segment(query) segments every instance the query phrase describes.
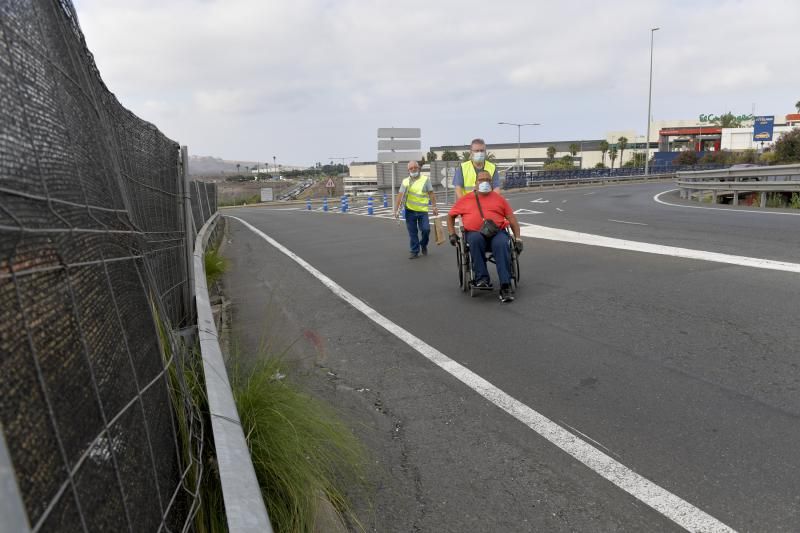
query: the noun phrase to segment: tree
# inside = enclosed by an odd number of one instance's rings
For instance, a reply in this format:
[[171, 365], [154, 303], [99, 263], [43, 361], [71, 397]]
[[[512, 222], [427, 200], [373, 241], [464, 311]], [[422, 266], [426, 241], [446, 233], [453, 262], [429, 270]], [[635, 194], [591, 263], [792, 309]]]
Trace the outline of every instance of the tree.
[[800, 128], [796, 128], [788, 132], [783, 133], [775, 143], [772, 150], [775, 154], [774, 162], [778, 164], [785, 164], [800, 161]]
[[741, 126], [741, 121], [734, 115], [730, 111], [720, 116], [713, 119], [711, 123], [718, 126], [722, 128], [736, 128]]
[[608, 152], [609, 148], [609, 144], [606, 140], [602, 140], [599, 144], [599, 147], [601, 151], [602, 157], [602, 162], [604, 168], [605, 166], [605, 160], [606, 152]]
[[557, 151], [556, 147], [552, 145], [548, 147], [546, 151], [548, 159], [553, 160], [555, 155]]
[[628, 139], [626, 137], [622, 136], [618, 138], [617, 142], [619, 150], [620, 163], [620, 167], [623, 163], [624, 157], [624, 152], [626, 148], [628, 143]]
[[797, 101], [799, 102], [796, 102], [795, 106], [797, 110], [798, 113], [800, 113], [800, 100]]
[[611, 164], [610, 163], [610, 168], [613, 169], [614, 167], [614, 161], [616, 160], [617, 156], [618, 150], [616, 146], [612, 146], [609, 151], [609, 156]]
[[430, 162], [436, 161], [437, 159], [437, 155], [433, 150], [429, 150], [429, 151], [427, 154], [427, 160]]
[[486, 160], [494, 162], [496, 160], [496, 156], [495, 154], [490, 152], [490, 153], [487, 154], [486, 159]]
[[571, 143], [569, 146], [569, 153], [574, 157], [576, 156], [580, 148], [579, 144], [575, 143]]
[[459, 161], [459, 157], [457, 153], [453, 151], [449, 150], [445, 150], [442, 155], [442, 161]]
[[464, 161], [469, 161], [471, 158], [471, 153], [468, 149], [467, 151], [463, 151], [461, 154], [461, 160]]
[[606, 168], [605, 164], [602, 162], [598, 162], [595, 166], [594, 168]]
[[236, 165], [237, 173], [240, 173], [240, 168], [241, 166], [238, 162]]
[[628, 161], [621, 165], [624, 167], [643, 167], [645, 163], [646, 157], [645, 153], [638, 152], [634, 152], [632, 158]]

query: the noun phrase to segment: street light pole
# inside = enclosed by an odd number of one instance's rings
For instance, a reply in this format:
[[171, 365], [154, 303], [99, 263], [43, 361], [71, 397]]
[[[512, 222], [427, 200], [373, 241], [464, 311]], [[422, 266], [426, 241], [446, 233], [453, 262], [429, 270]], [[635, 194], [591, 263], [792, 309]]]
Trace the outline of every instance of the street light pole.
[[[542, 125], [539, 123], [518, 123], [498, 122], [499, 125], [507, 125], [516, 126], [518, 129], [518, 154], [517, 163], [519, 164], [521, 160], [521, 127], [526, 126], [535, 126]], [[522, 161], [522, 169], [524, 173], [524, 161]]]
[[652, 91], [653, 54], [653, 50], [654, 32], [660, 29], [656, 27], [651, 29], [650, 58], [649, 92], [648, 97], [647, 131], [646, 143], [647, 147], [645, 165], [645, 176], [649, 175], [650, 142], [651, 111]]

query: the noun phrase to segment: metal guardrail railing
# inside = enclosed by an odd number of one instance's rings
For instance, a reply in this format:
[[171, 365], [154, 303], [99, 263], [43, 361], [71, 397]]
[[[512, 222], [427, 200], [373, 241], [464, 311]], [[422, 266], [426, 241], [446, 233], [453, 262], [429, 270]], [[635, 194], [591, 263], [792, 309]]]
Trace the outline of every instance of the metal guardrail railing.
[[676, 182], [679, 188], [681, 198], [692, 199], [692, 197], [705, 198], [710, 193], [712, 203], [716, 204], [720, 193], [724, 194], [732, 193], [733, 205], [738, 205], [739, 194], [747, 192], [761, 192], [760, 207], [766, 207], [766, 196], [768, 192], [800, 192], [800, 165], [790, 165], [763, 166], [734, 169], [730, 168], [717, 170], [690, 172], [678, 172]]
[[193, 257], [198, 334], [203, 364], [209, 410], [228, 528], [231, 533], [271, 533], [272, 529], [242, 427], [227, 373], [211, 308], [204, 265], [205, 247], [220, 217], [218, 211], [203, 226], [197, 235]]

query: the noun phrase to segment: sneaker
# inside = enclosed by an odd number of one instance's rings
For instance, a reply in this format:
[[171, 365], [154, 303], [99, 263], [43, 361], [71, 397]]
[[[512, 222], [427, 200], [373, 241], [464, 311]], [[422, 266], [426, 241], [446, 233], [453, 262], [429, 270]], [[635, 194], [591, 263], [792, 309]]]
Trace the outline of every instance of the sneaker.
[[474, 282], [474, 286], [477, 288], [482, 289], [487, 289], [491, 288], [491, 283], [487, 280], [478, 280]]
[[422, 247], [421, 250], [421, 252], [423, 256], [427, 256], [428, 252], [427, 247]]
[[419, 257], [419, 254], [415, 253], [411, 253], [409, 256], [409, 259], [415, 259]]
[[499, 294], [499, 299], [503, 302], [510, 302], [514, 300], [514, 295], [510, 285], [502, 285]]

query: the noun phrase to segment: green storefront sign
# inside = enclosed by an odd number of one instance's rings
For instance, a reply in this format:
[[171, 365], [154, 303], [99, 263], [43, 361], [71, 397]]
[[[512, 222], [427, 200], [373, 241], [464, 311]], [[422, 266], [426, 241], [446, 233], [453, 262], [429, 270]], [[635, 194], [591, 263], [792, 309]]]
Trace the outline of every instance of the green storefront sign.
[[[722, 118], [720, 116], [712, 114], [699, 114], [699, 122], [713, 122], [718, 121]], [[755, 117], [751, 114], [745, 114], [741, 115], [734, 116], [735, 119], [741, 123], [748, 121], [753, 121]]]

